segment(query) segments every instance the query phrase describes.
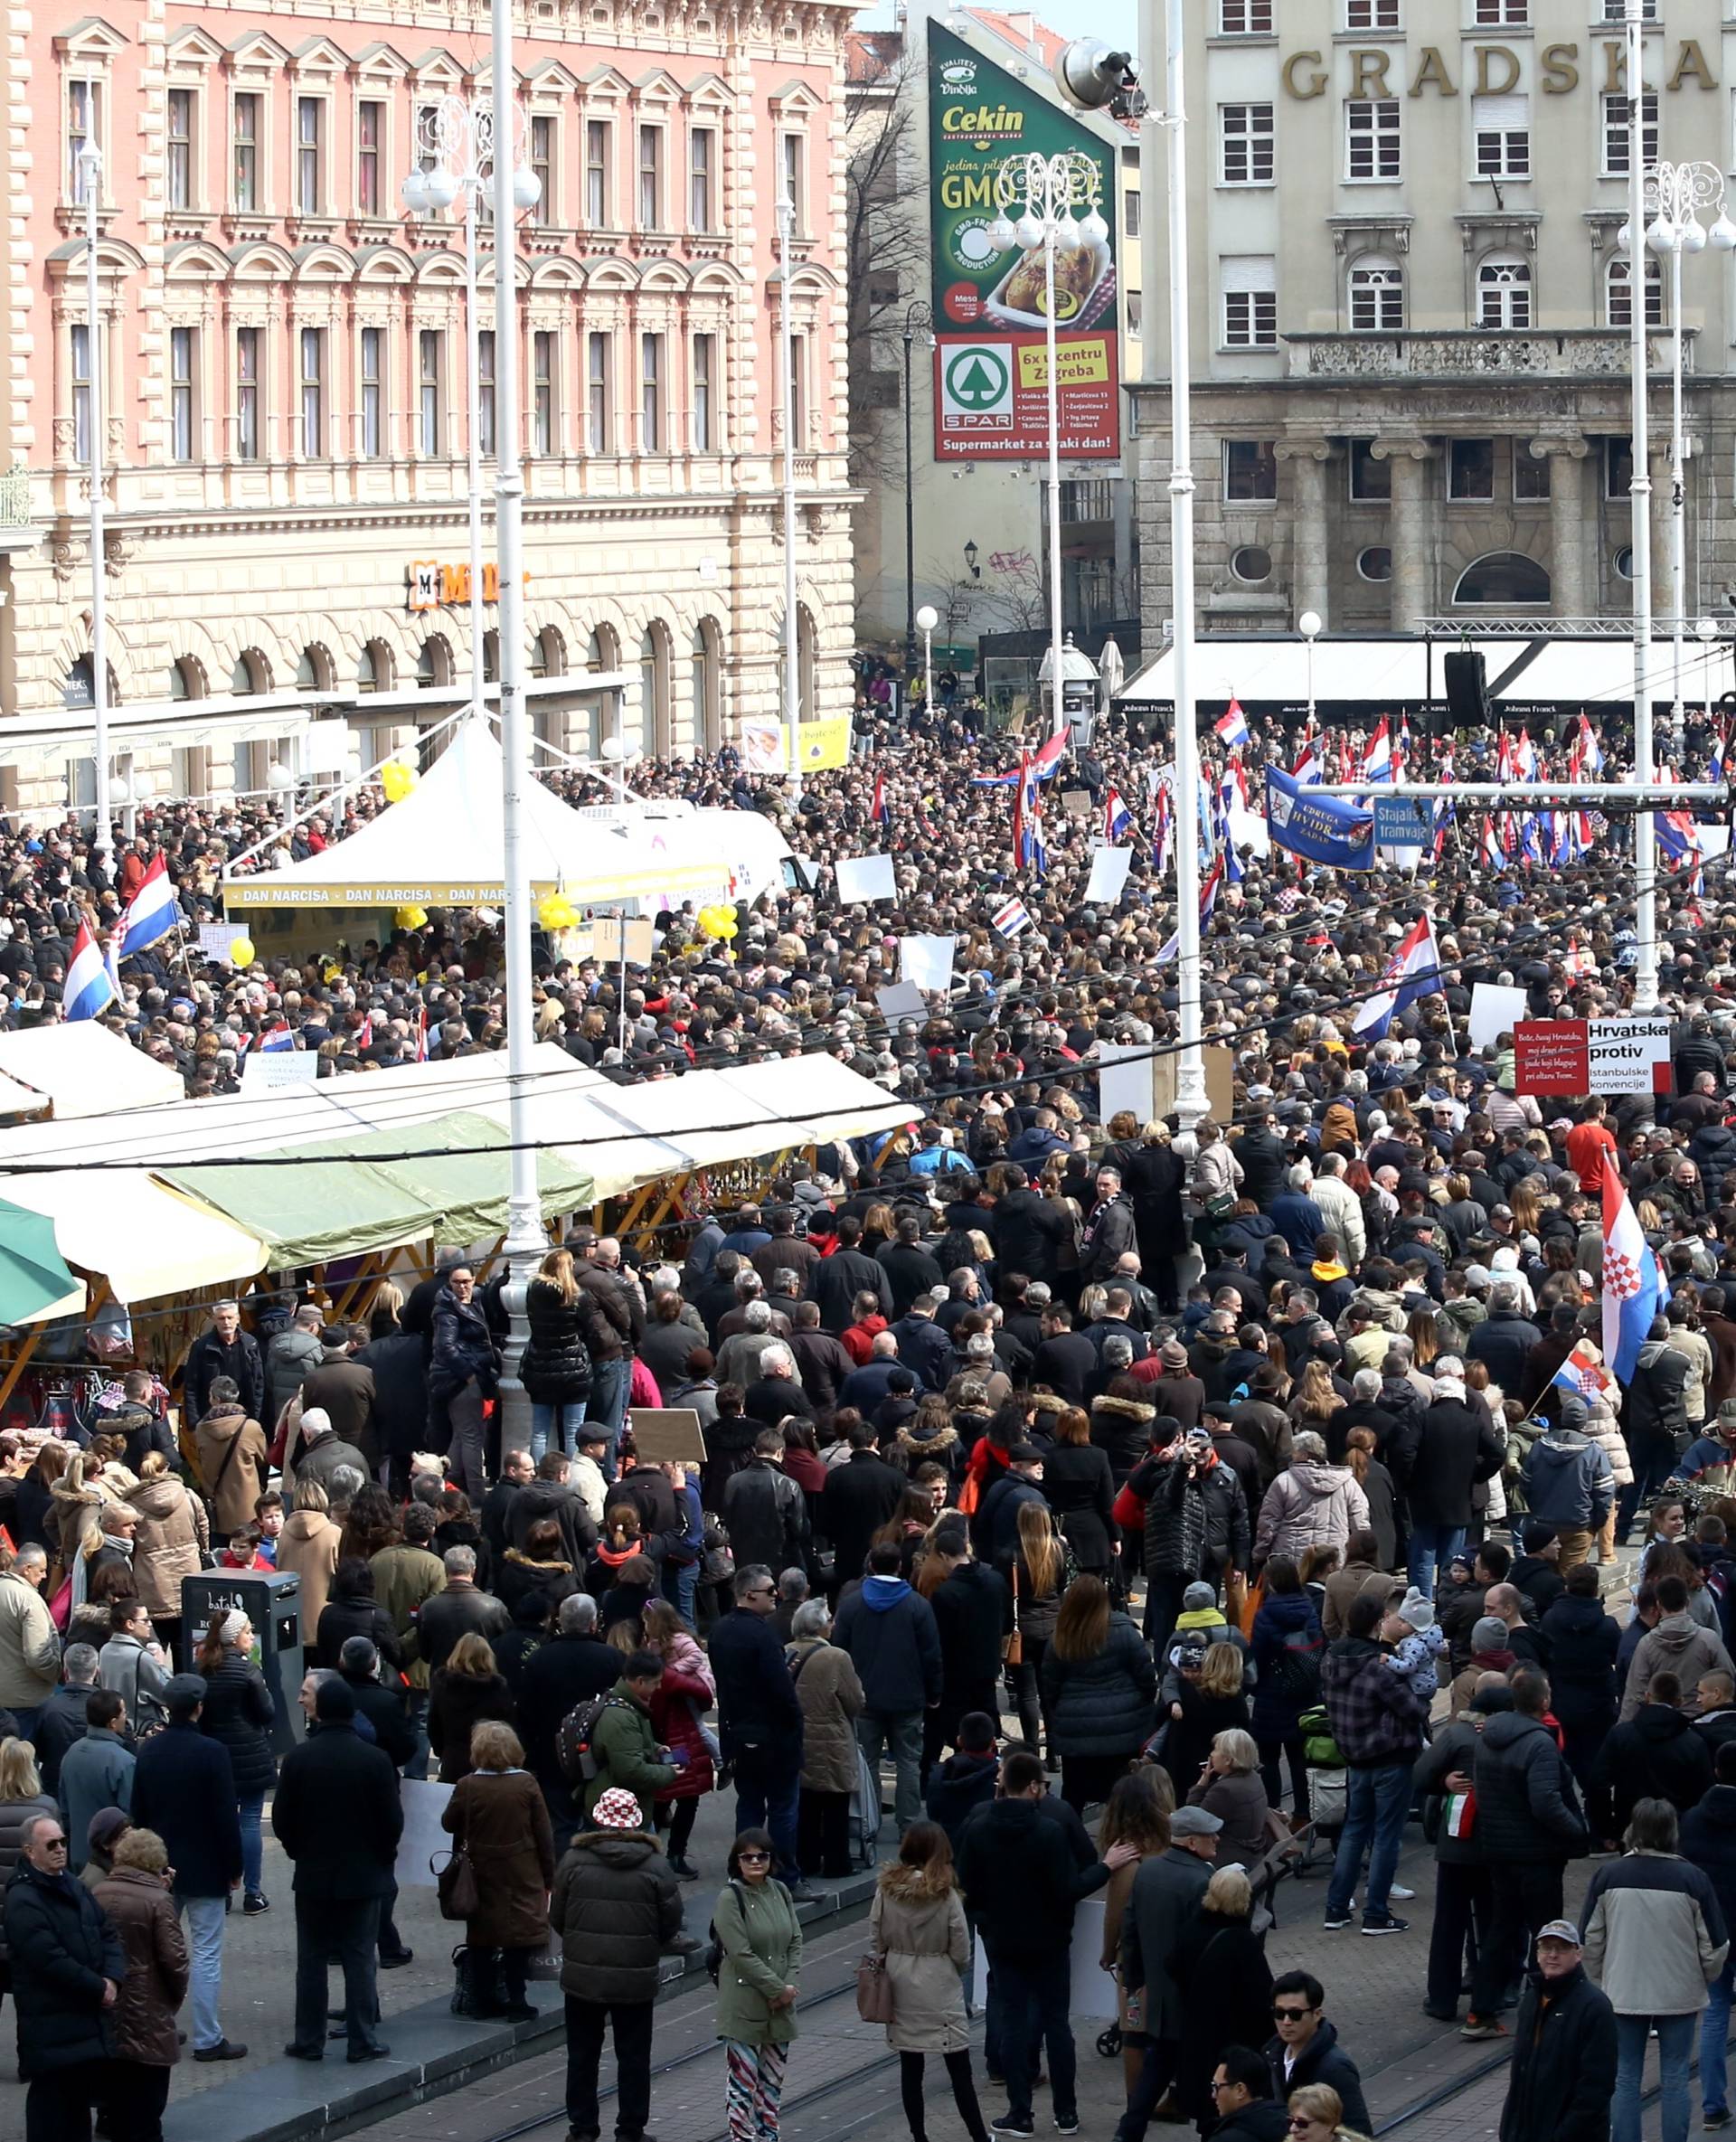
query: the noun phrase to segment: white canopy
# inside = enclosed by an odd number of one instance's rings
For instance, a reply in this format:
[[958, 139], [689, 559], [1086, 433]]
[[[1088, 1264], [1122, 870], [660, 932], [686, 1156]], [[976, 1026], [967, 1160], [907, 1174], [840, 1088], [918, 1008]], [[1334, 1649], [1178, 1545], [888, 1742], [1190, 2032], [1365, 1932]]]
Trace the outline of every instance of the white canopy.
[[7, 1176], [7, 1200], [52, 1219], [60, 1252], [71, 1263], [105, 1277], [115, 1299], [124, 1305], [245, 1280], [264, 1268], [268, 1249], [259, 1238], [204, 1204], [186, 1198], [144, 1170], [127, 1167], [84, 1176], [77, 1172]]
[[174, 1066], [159, 1063], [101, 1024], [86, 1019], [0, 1034], [0, 1116], [51, 1111], [57, 1119], [82, 1118], [159, 1106], [183, 1097], [183, 1078]]
[[[486, 720], [468, 718], [457, 726], [450, 743], [411, 793], [342, 842], [283, 870], [227, 880], [222, 889], [226, 911], [313, 909], [378, 910], [403, 905], [463, 907], [498, 902], [504, 896], [504, 760], [499, 744]], [[733, 873], [732, 849], [746, 840], [739, 825], [757, 814], [704, 813], [671, 820], [651, 811], [571, 809], [535, 779], [529, 779], [520, 798], [521, 834], [533, 889], [539, 895], [560, 889], [573, 904], [614, 907], [636, 901], [644, 911], [729, 894]]]

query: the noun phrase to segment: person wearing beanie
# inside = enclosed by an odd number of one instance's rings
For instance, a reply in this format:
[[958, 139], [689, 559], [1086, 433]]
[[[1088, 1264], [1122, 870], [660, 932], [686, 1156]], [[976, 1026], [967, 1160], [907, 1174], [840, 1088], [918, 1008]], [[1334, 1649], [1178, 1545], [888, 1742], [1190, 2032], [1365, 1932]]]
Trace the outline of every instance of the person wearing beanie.
[[316, 1699], [317, 1730], [283, 1760], [272, 1811], [272, 1829], [294, 1868], [297, 1943], [295, 2036], [284, 2049], [288, 2057], [316, 2062], [325, 2058], [328, 1966], [335, 1959], [343, 1967], [348, 2060], [356, 2063], [385, 2058], [390, 2050], [377, 2038], [376, 1954], [381, 1908], [392, 1884], [392, 1871], [403, 1821], [396, 1774], [389, 1756], [357, 1735], [355, 1696], [335, 1675], [320, 1684]]
[[1484, 1615], [1476, 1621], [1471, 1631], [1471, 1656], [1469, 1665], [1454, 1678], [1449, 1693], [1449, 1715], [1456, 1717], [1467, 1706], [1480, 1676], [1486, 1673], [1508, 1674], [1519, 1661], [1509, 1646], [1507, 1627], [1497, 1615]]
[[1526, 1618], [1537, 1622], [1565, 1590], [1561, 1566], [1561, 1539], [1555, 1525], [1533, 1514], [1519, 1527], [1519, 1538], [1523, 1552], [1511, 1566], [1507, 1581], [1522, 1594]]
[[1392, 1601], [1382, 1630], [1382, 1641], [1391, 1644], [1390, 1665], [1405, 1677], [1415, 1695], [1430, 1703], [1439, 1685], [1439, 1663], [1448, 1656], [1448, 1643], [1438, 1623], [1433, 1601], [1412, 1585], [1401, 1599]]
[[612, 2030], [617, 2071], [616, 2142], [645, 2142], [649, 2116], [654, 2006], [663, 1955], [682, 1931], [683, 1911], [677, 1878], [646, 1825], [641, 1805], [631, 1792], [614, 1788], [601, 1794], [590, 1814], [594, 1827], [578, 1833], [555, 1871], [548, 1911], [548, 1928], [561, 1949], [567, 2039], [566, 2110], [571, 2134], [596, 2137], [600, 2128], [598, 2081], [605, 2029]]

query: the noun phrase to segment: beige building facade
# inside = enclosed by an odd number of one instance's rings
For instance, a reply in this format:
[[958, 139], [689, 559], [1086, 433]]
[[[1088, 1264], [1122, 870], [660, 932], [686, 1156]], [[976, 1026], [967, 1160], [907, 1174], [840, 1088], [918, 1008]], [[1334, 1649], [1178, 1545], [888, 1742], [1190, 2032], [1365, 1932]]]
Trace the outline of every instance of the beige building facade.
[[[1187, 158], [1200, 626], [1210, 631], [1289, 631], [1312, 609], [1332, 631], [1418, 632], [1429, 620], [1613, 617], [1631, 609], [1631, 285], [1618, 234], [1627, 217], [1631, 142], [1622, 0], [1203, 0], [1187, 9]], [[1681, 321], [1687, 416], [1685, 616], [1728, 615], [1736, 580], [1736, 400], [1731, 392], [1736, 264], [1712, 245], [1683, 257]], [[1646, 0], [1641, 158], [1703, 163], [1708, 193], [1736, 186], [1736, 11], [1723, 0]], [[1170, 607], [1167, 434], [1167, 221], [1156, 197], [1145, 220], [1147, 387], [1137, 392], [1145, 646], [1156, 647]], [[1668, 446], [1672, 342], [1671, 261], [1649, 259], [1646, 290], [1652, 415], [1655, 606], [1670, 609]], [[1163, 0], [1146, 0], [1144, 50], [1163, 53]], [[1161, 103], [1161, 58], [1147, 75]]]

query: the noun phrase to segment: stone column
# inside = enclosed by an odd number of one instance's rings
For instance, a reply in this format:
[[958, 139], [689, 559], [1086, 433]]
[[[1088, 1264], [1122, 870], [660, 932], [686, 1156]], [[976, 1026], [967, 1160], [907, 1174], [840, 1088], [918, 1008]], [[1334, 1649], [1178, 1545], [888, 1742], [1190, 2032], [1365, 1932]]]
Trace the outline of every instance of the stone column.
[[[1672, 571], [1673, 495], [1667, 403], [1660, 431], [1655, 421], [1649, 456], [1652, 485], [1651, 500], [1652, 546], [1651, 550], [1652, 606], [1654, 618], [1668, 620], [1674, 610], [1674, 586]], [[1684, 589], [1684, 604], [1689, 600]]]
[[1331, 622], [1329, 541], [1326, 507], [1326, 472], [1331, 448], [1326, 440], [1281, 439], [1275, 448], [1277, 459], [1292, 464], [1294, 493], [1290, 531], [1292, 557], [1292, 622], [1308, 610], [1316, 611], [1328, 628]]
[[1587, 593], [1583, 467], [1589, 456], [1589, 446], [1581, 437], [1543, 437], [1531, 440], [1532, 454], [1547, 458], [1550, 468], [1550, 505], [1552, 610], [1558, 618], [1584, 618], [1592, 608]]
[[1394, 573], [1391, 586], [1391, 624], [1393, 631], [1403, 634], [1420, 634], [1423, 619], [1433, 610], [1433, 560], [1427, 532], [1426, 467], [1434, 452], [1430, 442], [1420, 439], [1376, 439], [1371, 450], [1375, 458], [1389, 461], [1392, 471], [1391, 543]]

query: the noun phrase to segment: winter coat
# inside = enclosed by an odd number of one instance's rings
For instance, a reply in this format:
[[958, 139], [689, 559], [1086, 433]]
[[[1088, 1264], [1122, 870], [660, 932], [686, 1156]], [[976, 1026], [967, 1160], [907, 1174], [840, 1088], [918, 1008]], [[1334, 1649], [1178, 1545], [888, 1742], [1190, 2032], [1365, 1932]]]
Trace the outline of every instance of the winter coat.
[[[956, 1837], [957, 1864], [967, 1906], [991, 1961], [1032, 1966], [1066, 1953], [1071, 1944], [1076, 1904], [1108, 1882], [1108, 1870], [1087, 1853], [1087, 1865], [1079, 1865], [1066, 1828], [1033, 1800], [989, 1799], [966, 1817]], [[1019, 1870], [1016, 1883], [1006, 1879], [1009, 1867]]]
[[1552, 1732], [1542, 1721], [1514, 1711], [1489, 1717], [1479, 1736], [1472, 1774], [1477, 1799], [1476, 1837], [1485, 1861], [1560, 1865], [1587, 1851], [1590, 1840], [1571, 1777]]
[[1321, 1617], [1323, 1633], [1331, 1641], [1344, 1634], [1346, 1619], [1351, 1601], [1363, 1590], [1378, 1593], [1384, 1599], [1396, 1590], [1401, 1590], [1401, 1581], [1386, 1571], [1359, 1560], [1347, 1562], [1324, 1581], [1325, 1602]]
[[1697, 2015], [1706, 2005], [1706, 1986], [1719, 1976], [1731, 1939], [1712, 1884], [1703, 1871], [1677, 1855], [1638, 1850], [1598, 1868], [1581, 1910], [1585, 1969], [1599, 1980], [1617, 2015]]
[[561, 1950], [561, 1985], [565, 1995], [597, 2005], [652, 2004], [658, 1989], [663, 1953], [683, 1927], [683, 1911], [678, 1882], [654, 1835], [645, 1831], [593, 1830], [577, 1834], [555, 1871], [548, 1913], [550, 1933]]
[[1411, 1691], [1406, 1679], [1392, 1667], [1380, 1647], [1367, 1639], [1346, 1636], [1331, 1646], [1322, 1664], [1322, 1690], [1335, 1738], [1348, 1765], [1369, 1768], [1413, 1759], [1420, 1745], [1426, 1708]]
[[834, 1643], [816, 1638], [791, 1645], [787, 1651], [803, 1722], [801, 1787], [811, 1792], [854, 1793], [858, 1783], [858, 1749], [854, 1722], [866, 1703], [862, 1683], [851, 1656]]
[[1516, 1311], [1492, 1311], [1471, 1331], [1463, 1354], [1467, 1362], [1481, 1361], [1486, 1364], [1491, 1381], [1516, 1393], [1524, 1384], [1529, 1352], [1542, 1335], [1536, 1322]]
[[864, 1579], [859, 1590], [842, 1603], [834, 1625], [833, 1641], [850, 1654], [862, 1681], [866, 1712], [879, 1717], [907, 1715], [938, 1703], [942, 1694], [943, 1665], [936, 1619], [931, 1606], [900, 1578], [874, 1575]]
[[1291, 1636], [1304, 1636], [1310, 1640], [1316, 1671], [1324, 1661], [1325, 1651], [1320, 1618], [1307, 1591], [1283, 1594], [1268, 1592], [1256, 1614], [1250, 1636], [1251, 1655], [1258, 1675], [1252, 1699], [1252, 1729], [1259, 1741], [1295, 1738], [1300, 1713], [1317, 1705], [1319, 1695], [1288, 1693], [1283, 1685], [1282, 1657]]
[[1080, 1569], [1107, 1577], [1114, 1562], [1113, 1543], [1119, 1535], [1112, 1515], [1116, 1482], [1111, 1458], [1099, 1447], [1057, 1444], [1045, 1454], [1043, 1492]]
[[663, 1678], [650, 1705], [652, 1731], [657, 1742], [686, 1755], [685, 1767], [679, 1769], [674, 1782], [656, 1795], [659, 1805], [703, 1797], [712, 1789], [716, 1771], [699, 1721], [715, 1706], [715, 1684], [711, 1666], [693, 1637], [678, 1631], [665, 1656]]
[[1153, 1732], [1156, 1675], [1150, 1651], [1127, 1615], [1113, 1612], [1104, 1649], [1090, 1659], [1061, 1659], [1052, 1642], [1044, 1655], [1041, 1671], [1043, 1703], [1050, 1722], [1049, 1745], [1057, 1755], [1076, 1757], [1131, 1757]]
[[716, 2036], [749, 2045], [788, 2045], [799, 2033], [795, 2005], [773, 2009], [769, 2004], [788, 1986], [798, 1986], [804, 1939], [794, 1903], [783, 1884], [769, 1876], [759, 1883], [728, 1883], [714, 1902], [712, 1922], [723, 1952], [717, 1985]]
[[208, 1328], [191, 1345], [184, 1367], [184, 1390], [189, 1418], [201, 1426], [208, 1414], [211, 1384], [219, 1376], [229, 1376], [237, 1383], [240, 1407], [244, 1412], [257, 1416], [266, 1400], [266, 1387], [259, 1345], [251, 1333], [241, 1330], [227, 1346], [213, 1328]]
[[1619, 1625], [1605, 1612], [1599, 1600], [1564, 1595], [1549, 1605], [1537, 1627], [1548, 1647], [1552, 1711], [1564, 1728], [1601, 1735], [1614, 1723], [1618, 1704], [1614, 1665], [1621, 1634]]
[[588, 1400], [592, 1387], [591, 1364], [610, 1342], [593, 1297], [580, 1286], [574, 1302], [568, 1304], [554, 1283], [540, 1278], [533, 1280], [526, 1292], [525, 1312], [530, 1334], [520, 1367], [520, 1378], [533, 1403], [553, 1405], [577, 1404]]
[[60, 1767], [56, 1790], [69, 1841], [68, 1864], [75, 1873], [81, 1871], [89, 1856], [88, 1831], [91, 1817], [111, 1805], [129, 1813], [136, 1754], [119, 1734], [110, 1729], [92, 1727], [67, 1750]]
[[1370, 1514], [1364, 1491], [1350, 1470], [1313, 1460], [1297, 1459], [1276, 1477], [1260, 1504], [1253, 1546], [1255, 1565], [1260, 1566], [1275, 1553], [1298, 1560], [1313, 1546], [1333, 1546], [1342, 1552], [1352, 1532], [1366, 1528]]
[[892, 1517], [908, 1484], [904, 1475], [870, 1451], [856, 1450], [829, 1473], [821, 1498], [818, 1524], [835, 1547], [836, 1581], [841, 1587], [862, 1574], [873, 1533]]
[[1598, 1531], [1613, 1503], [1614, 1483], [1608, 1457], [1599, 1444], [1573, 1429], [1553, 1429], [1534, 1443], [1520, 1471], [1526, 1510], [1536, 1519], [1564, 1529]]
[[1664, 1617], [1641, 1639], [1633, 1656], [1623, 1688], [1619, 1716], [1627, 1722], [1639, 1710], [1654, 1673], [1666, 1669], [1675, 1675], [1685, 1695], [1692, 1694], [1703, 1675], [1712, 1670], [1736, 1674], [1728, 1652], [1717, 1635], [1699, 1623], [1689, 1611]]
[[[59, 1810], [53, 1794], [42, 1792], [17, 1800], [0, 1801], [0, 1901], [22, 1857], [21, 1832], [25, 1822], [38, 1815], [58, 1816]], [[4, 1918], [0, 1915], [0, 1965], [5, 1963], [7, 1956], [4, 1930]]]
[[202, 1569], [202, 1552], [210, 1546], [210, 1529], [204, 1508], [175, 1474], [165, 1474], [129, 1489], [124, 1498], [138, 1514], [134, 1544], [133, 1566], [140, 1597], [154, 1620], [180, 1617], [182, 1580]]
[[609, 1693], [609, 1699], [598, 1718], [592, 1740], [597, 1775], [584, 1781], [583, 1804], [588, 1816], [606, 1791], [618, 1788], [629, 1791], [644, 1808], [679, 1779], [678, 1767], [658, 1759], [658, 1741], [649, 1713], [622, 1679]]
[[741, 1747], [762, 1749], [779, 1771], [795, 1775], [802, 1760], [803, 1718], [782, 1646], [767, 1618], [738, 1606], [714, 1624], [709, 1642], [710, 1660], [719, 1691], [720, 1738], [727, 1760]]
[[574, 1572], [574, 1565], [565, 1559], [536, 1560], [514, 1547], [507, 1550], [495, 1574], [496, 1594], [516, 1620], [520, 1603], [532, 1594], [542, 1602], [542, 1622], [548, 1623], [562, 1600], [582, 1589]]
[[432, 1316], [432, 1345], [427, 1373], [430, 1433], [442, 1438], [449, 1434], [446, 1412], [450, 1400], [474, 1382], [484, 1396], [492, 1395], [497, 1381], [497, 1363], [494, 1342], [483, 1309], [475, 1297], [461, 1305], [445, 1285], [436, 1297]]
[[978, 1562], [967, 1562], [952, 1571], [929, 1597], [942, 1656], [942, 1713], [949, 1719], [976, 1709], [996, 1710], [996, 1687], [1001, 1676], [1003, 1641], [1014, 1625], [1010, 1583], [998, 1571]]
[[1665, 1341], [1648, 1341], [1641, 1346], [1628, 1389], [1623, 1415], [1624, 1431], [1630, 1447], [1637, 1441], [1656, 1445], [1685, 1438], [1688, 1431], [1684, 1389], [1693, 1366], [1689, 1357]]
[[17, 2017], [19, 2071], [24, 2081], [115, 2057], [118, 2008], [104, 2009], [105, 1980], [119, 1984], [127, 1977], [122, 1941], [87, 1886], [68, 1876], [44, 1876], [22, 1860], [5, 1889], [3, 1919]]
[[901, 2052], [943, 2055], [964, 2051], [969, 2041], [959, 1975], [969, 1958], [971, 1943], [963, 1905], [948, 1868], [938, 1883], [930, 1870], [895, 1863], [881, 1870], [871, 1911], [870, 1930], [874, 1951], [884, 1957], [892, 1993], [893, 2019], [887, 2028], [887, 2043]]
[[363, 1741], [349, 1721], [319, 1723], [285, 1759], [272, 1810], [272, 1830], [295, 1867], [293, 1885], [297, 1897], [319, 1902], [347, 1903], [391, 1894], [393, 1883], [392, 1868], [403, 1825], [399, 1780], [387, 1754]]
[[132, 1799], [133, 1822], [163, 1836], [175, 1875], [176, 1897], [224, 1897], [242, 1873], [242, 1846], [232, 1766], [227, 1750], [191, 1723], [174, 1722], [141, 1743], [134, 1772]]
[[1269, 1803], [1258, 1772], [1217, 1774], [1196, 1780], [1185, 1792], [1187, 1805], [1202, 1807], [1220, 1818], [1222, 1827], [1218, 1838], [1218, 1859], [1226, 1864], [1235, 1861], [1250, 1867], [1263, 1855], [1270, 1842], [1267, 1823]]
[[1714, 1785], [1680, 1819], [1680, 1845], [1683, 1857], [1706, 1873], [1718, 1898], [1727, 1929], [1736, 1928], [1736, 1786]]
[[500, 1771], [472, 1771], [458, 1782], [441, 1816], [442, 1826], [469, 1856], [476, 1879], [481, 1909], [466, 1922], [467, 1938], [474, 1947], [541, 1949], [549, 1926], [547, 1901], [556, 1870], [549, 1812], [534, 1779], [526, 1769]]
[[729, 1479], [723, 1491], [722, 1512], [737, 1568], [761, 1562], [775, 1573], [804, 1562], [804, 1547], [808, 1529], [806, 1500], [796, 1482], [778, 1465], [758, 1456]]
[[158, 1875], [133, 1868], [115, 1868], [95, 1886], [95, 1896], [119, 1939], [127, 1963], [114, 2015], [117, 2057], [154, 2067], [171, 2067], [179, 2060], [175, 2015], [189, 1988], [189, 1957], [172, 1893]]
[[313, 1635], [312, 1663], [325, 1668], [337, 1668], [343, 1646], [352, 1637], [363, 1637], [373, 1643], [389, 1667], [395, 1668], [401, 1664], [401, 1650], [392, 1618], [373, 1598], [363, 1596], [344, 1595], [329, 1599]]
[[1387, 1455], [1394, 1475], [1405, 1490], [1412, 1524], [1453, 1529], [1467, 1528], [1474, 1515], [1473, 1486], [1500, 1472], [1505, 1448], [1483, 1408], [1462, 1395], [1438, 1397], [1424, 1411], [1413, 1444], [1401, 1428]]
[[46, 1700], [59, 1679], [61, 1651], [60, 1639], [47, 1604], [38, 1591], [20, 1576], [10, 1572], [0, 1574], [0, 1708], [36, 1710]]
[[407, 1660], [410, 1686], [419, 1690], [428, 1688], [430, 1669], [427, 1651], [419, 1628], [419, 1609], [447, 1588], [442, 1561], [424, 1548], [401, 1543], [380, 1550], [369, 1560], [374, 1581], [375, 1601], [389, 1616]]
[[[1182, 1991], [1181, 2052], [1175, 2085], [1178, 2104], [1196, 2119], [1212, 2116], [1211, 2080], [1224, 2044], [1258, 2045], [1269, 2023], [1272, 1973], [1265, 1956], [1263, 1938], [1253, 1931], [1249, 1917], [1232, 1917], [1203, 1908], [1184, 1930], [1173, 1972]], [[1251, 1856], [1231, 1848], [1228, 1828], [1219, 1840], [1221, 1861]]]
[[1141, 1401], [1103, 1396], [1093, 1400], [1090, 1409], [1091, 1443], [1108, 1456], [1115, 1488], [1120, 1489], [1131, 1473], [1149, 1454], [1151, 1423], [1156, 1417], [1157, 1406]]
[[1309, 2084], [1329, 2087], [1339, 2096], [1343, 2106], [1343, 2130], [1366, 2136], [1373, 2130], [1358, 2068], [1339, 2043], [1335, 2024], [1323, 2017], [1313, 2037], [1286, 2074], [1287, 2050], [1282, 2040], [1274, 2035], [1262, 2047], [1272, 2077], [1275, 2099], [1282, 2103], [1299, 2087]]
[[1187, 1467], [1178, 1459], [1161, 1460], [1154, 1456], [1142, 1462], [1127, 1480], [1126, 1493], [1145, 1501], [1144, 1556], [1147, 1576], [1218, 1579], [1229, 1567], [1247, 1570], [1251, 1543], [1250, 1515], [1238, 1482], [1230, 1468], [1212, 1461], [1189, 1479]]
[[1122, 1920], [1121, 1982], [1129, 1996], [1144, 1989], [1145, 2030], [1151, 2037], [1180, 2041], [1184, 2028], [1184, 1994], [1176, 1973], [1188, 1937], [1199, 1920], [1212, 1869], [1194, 1854], [1174, 1846], [1141, 1861]]
[[454, 1785], [471, 1771], [470, 1741], [475, 1724], [489, 1720], [513, 1723], [514, 1713], [513, 1697], [505, 1678], [496, 1672], [485, 1675], [463, 1675], [441, 1666], [431, 1674], [427, 1726], [431, 1751], [439, 1759], [439, 1782]]
[[1618, 2036], [1610, 2001], [1580, 1965], [1562, 1978], [1545, 1981], [1536, 1973], [1527, 1973], [1514, 2032], [1512, 2066], [1499, 2128], [1499, 2142], [1609, 2142], [1618, 2060]]
[[305, 1632], [317, 1629], [319, 1618], [327, 1603], [338, 1562], [342, 1529], [326, 1513], [297, 1509], [287, 1519], [278, 1538], [276, 1566], [280, 1571], [292, 1572], [299, 1578], [301, 1626]]
[[272, 1338], [264, 1356], [266, 1417], [275, 1421], [287, 1403], [299, 1394], [304, 1379], [323, 1362], [324, 1349], [319, 1333], [292, 1328]]
[[1664, 1704], [1645, 1703], [1632, 1719], [1621, 1722], [1609, 1731], [1598, 1750], [1587, 1782], [1590, 1810], [1599, 1835], [1619, 1840], [1624, 1835], [1637, 1801], [1646, 1797], [1668, 1799], [1681, 1814], [1697, 1804], [1714, 1781], [1711, 1749], [1685, 1714]]
[[238, 1406], [206, 1413], [197, 1425], [193, 1439], [200, 1478], [211, 1512], [211, 1521], [217, 1536], [225, 1539], [251, 1524], [258, 1497], [265, 1491], [269, 1474], [269, 1442], [262, 1427]]
[[370, 1370], [374, 1379], [374, 1402], [372, 1430], [383, 1454], [406, 1458], [420, 1447], [424, 1439], [428, 1418], [422, 1341], [416, 1334], [396, 1331], [372, 1341], [353, 1356], [356, 1364]]
[[270, 1790], [277, 1769], [271, 1739], [276, 1713], [271, 1694], [259, 1668], [232, 1650], [226, 1650], [216, 1670], [205, 1673], [206, 1692], [198, 1725], [203, 1735], [223, 1746], [229, 1754], [237, 1798], [243, 1800]]

